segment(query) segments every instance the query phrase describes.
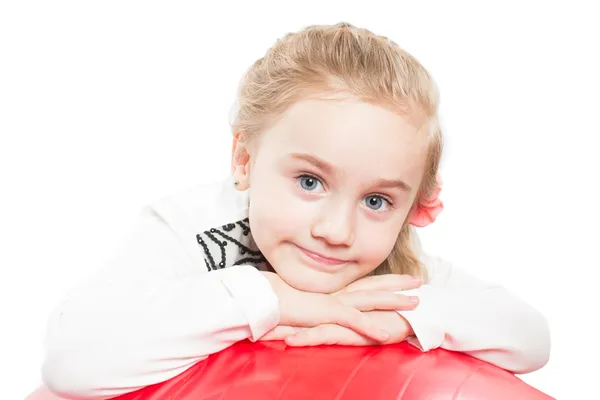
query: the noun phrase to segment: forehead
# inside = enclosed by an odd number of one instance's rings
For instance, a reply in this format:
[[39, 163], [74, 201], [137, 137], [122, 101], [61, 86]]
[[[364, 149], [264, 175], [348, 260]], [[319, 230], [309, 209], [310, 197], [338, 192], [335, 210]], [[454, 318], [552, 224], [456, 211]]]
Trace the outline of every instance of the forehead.
[[427, 146], [426, 135], [418, 132], [418, 128], [406, 118], [381, 107], [353, 99], [346, 100], [303, 100], [293, 105], [261, 138], [262, 145], [273, 150], [277, 156], [284, 157], [289, 154], [301, 152], [311, 154], [333, 165], [341, 172], [356, 179], [403, 179], [413, 187], [418, 187], [425, 165]]

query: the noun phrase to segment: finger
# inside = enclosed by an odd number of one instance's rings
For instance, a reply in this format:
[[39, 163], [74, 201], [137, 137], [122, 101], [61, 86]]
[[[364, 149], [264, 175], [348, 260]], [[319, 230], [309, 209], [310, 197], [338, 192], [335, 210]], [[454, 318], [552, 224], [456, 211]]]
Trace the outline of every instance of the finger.
[[288, 336], [285, 340], [287, 345], [296, 347], [305, 346], [332, 345], [349, 345], [362, 346], [378, 344], [379, 343], [360, 334], [348, 328], [333, 324], [327, 324], [316, 327], [305, 329], [292, 336]]
[[413, 310], [419, 303], [418, 297], [414, 296], [408, 296], [391, 292], [392, 291], [357, 291], [353, 292], [341, 294], [335, 297], [343, 304], [355, 308], [361, 311], [386, 310]]
[[[285, 340], [286, 344], [290, 346], [300, 347], [305, 346], [332, 345], [339, 343], [335, 338], [335, 334], [331, 332], [334, 328], [339, 326], [331, 324], [327, 324], [302, 330], [294, 335], [288, 336]], [[343, 327], [339, 327], [343, 329], [348, 329]], [[340, 336], [338, 331], [338, 338]]]
[[387, 274], [385, 275], [370, 276], [358, 280], [348, 285], [344, 291], [349, 292], [360, 290], [405, 290], [419, 288], [423, 283], [421, 278], [403, 274]]
[[330, 323], [341, 325], [367, 337], [379, 342], [384, 342], [388, 340], [390, 336], [390, 333], [376, 325], [373, 321], [360, 311], [352, 307], [345, 306], [340, 303], [339, 311], [336, 311]]
[[302, 330], [299, 328], [287, 326], [278, 326], [268, 332], [259, 339], [259, 341], [271, 341], [284, 340], [287, 336], [294, 335]]
[[326, 324], [304, 329], [293, 335], [284, 338], [287, 345], [298, 347], [307, 346], [315, 346], [327, 344], [330, 345], [338, 344], [331, 332], [331, 328], [337, 325], [333, 324]]
[[299, 347], [304, 346], [332, 345], [339, 344], [335, 338], [335, 334], [331, 334], [335, 326], [344, 329], [349, 329], [333, 324], [324, 324], [315, 327], [303, 329], [294, 335], [288, 336], [285, 340], [287, 345]]

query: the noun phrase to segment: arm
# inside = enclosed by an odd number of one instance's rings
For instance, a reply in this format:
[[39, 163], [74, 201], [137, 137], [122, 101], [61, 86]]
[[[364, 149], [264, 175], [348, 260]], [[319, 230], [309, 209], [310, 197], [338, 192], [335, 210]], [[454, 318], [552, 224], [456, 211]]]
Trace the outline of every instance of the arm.
[[515, 373], [528, 373], [543, 367], [548, 361], [550, 349], [549, 327], [546, 320], [537, 310], [502, 287], [491, 285], [452, 267], [451, 265], [437, 258], [424, 257], [423, 261], [427, 266], [430, 273], [430, 283], [414, 291], [420, 298], [419, 306], [413, 311], [398, 311], [411, 325], [415, 335], [407, 340], [422, 350], [427, 351], [439, 347], [449, 350], [462, 352]]
[[204, 266], [193, 263], [170, 227], [152, 208], [146, 208], [135, 225], [135, 229], [122, 249], [113, 256], [108, 264], [92, 282], [75, 291], [54, 311], [49, 320], [45, 344], [46, 355], [42, 371], [44, 381], [49, 388], [65, 397], [100, 399], [112, 397], [172, 378], [206, 357], [246, 338], [257, 339], [279, 322], [278, 299], [264, 275], [252, 266], [242, 266], [207, 272]]
[[[548, 360], [550, 345], [548, 326], [543, 316], [530, 306], [501, 287], [489, 285], [463, 272], [452, 268], [449, 264], [437, 259], [422, 258], [430, 271], [430, 283], [415, 289], [394, 289], [405, 295], [418, 295], [420, 304], [412, 310], [382, 311], [364, 313], [377, 324], [391, 332], [391, 338], [384, 343], [395, 343], [406, 340], [423, 351], [441, 348], [465, 353], [515, 373], [531, 372], [542, 367]], [[326, 344], [361, 345], [371, 345], [376, 343], [348, 328], [328, 324], [308, 329], [286, 326], [279, 326], [265, 336], [262, 340], [276, 340], [285, 339], [289, 346], [312, 346]], [[372, 277], [362, 279], [352, 284], [375, 290], [378, 284]], [[382, 285], [387, 279], [398, 278], [392, 275], [379, 276]]]

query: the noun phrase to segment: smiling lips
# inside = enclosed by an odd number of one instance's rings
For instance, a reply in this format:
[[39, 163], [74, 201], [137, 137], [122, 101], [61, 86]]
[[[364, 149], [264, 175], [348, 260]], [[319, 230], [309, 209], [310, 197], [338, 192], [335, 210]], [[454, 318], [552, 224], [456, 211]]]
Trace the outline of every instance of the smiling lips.
[[352, 260], [344, 260], [328, 257], [321, 254], [310, 251], [297, 245], [296, 245], [302, 252], [304, 254], [309, 258], [313, 260], [322, 266], [329, 267], [340, 266], [348, 263]]

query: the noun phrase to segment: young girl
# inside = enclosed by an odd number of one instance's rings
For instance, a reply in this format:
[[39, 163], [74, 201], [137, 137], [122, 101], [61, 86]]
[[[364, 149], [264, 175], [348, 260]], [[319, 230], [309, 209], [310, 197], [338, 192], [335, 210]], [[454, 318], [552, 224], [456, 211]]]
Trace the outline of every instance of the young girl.
[[65, 397], [104, 399], [170, 379], [201, 360], [241, 340], [285, 340], [290, 347], [329, 344], [362, 345], [395, 343], [406, 340], [424, 351], [439, 348], [460, 351], [520, 374], [542, 368], [549, 356], [549, 331], [543, 315], [499, 286], [486, 284], [438, 259], [425, 256], [420, 249], [413, 226], [424, 226], [433, 221], [440, 211], [438, 169], [443, 141], [437, 117], [438, 92], [428, 73], [415, 59], [389, 40], [345, 23], [332, 26], [314, 26], [282, 38], [246, 72], [239, 91], [239, 110], [233, 124], [234, 142], [231, 180], [196, 186], [159, 200], [144, 209], [130, 238], [93, 281], [73, 292], [50, 317], [46, 342], [47, 354], [43, 368], [44, 383]]

